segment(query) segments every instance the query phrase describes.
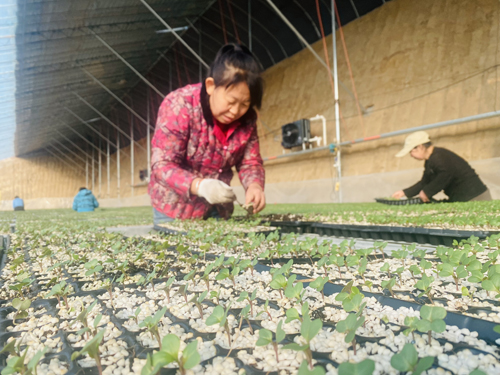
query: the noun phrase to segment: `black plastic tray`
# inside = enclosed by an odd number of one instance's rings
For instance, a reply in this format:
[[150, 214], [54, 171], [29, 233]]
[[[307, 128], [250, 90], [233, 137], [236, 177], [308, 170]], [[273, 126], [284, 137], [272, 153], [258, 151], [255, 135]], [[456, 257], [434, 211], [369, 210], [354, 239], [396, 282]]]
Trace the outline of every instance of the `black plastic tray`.
[[375, 198], [375, 201], [379, 203], [390, 205], [407, 205], [424, 204], [424, 202], [420, 198], [400, 199], [394, 200], [383, 198]]
[[270, 221], [271, 226], [279, 227], [282, 233], [299, 233], [297, 234], [311, 233], [330, 236], [348, 237], [389, 241], [404, 242], [437, 245], [452, 246], [454, 240], [461, 241], [469, 238], [473, 236], [483, 239], [494, 234], [500, 233], [500, 231], [480, 231], [439, 229], [415, 227], [382, 226], [378, 225], [357, 225], [331, 224], [315, 222], [282, 222]]

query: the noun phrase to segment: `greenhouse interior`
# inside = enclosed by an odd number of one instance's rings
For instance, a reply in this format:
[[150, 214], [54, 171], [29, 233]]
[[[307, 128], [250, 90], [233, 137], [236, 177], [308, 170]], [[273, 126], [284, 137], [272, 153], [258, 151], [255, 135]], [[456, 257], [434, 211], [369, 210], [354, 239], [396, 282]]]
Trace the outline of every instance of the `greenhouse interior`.
[[500, 1], [489, 0], [1, 0], [0, 9], [0, 375], [72, 375], [267, 375], [500, 375]]

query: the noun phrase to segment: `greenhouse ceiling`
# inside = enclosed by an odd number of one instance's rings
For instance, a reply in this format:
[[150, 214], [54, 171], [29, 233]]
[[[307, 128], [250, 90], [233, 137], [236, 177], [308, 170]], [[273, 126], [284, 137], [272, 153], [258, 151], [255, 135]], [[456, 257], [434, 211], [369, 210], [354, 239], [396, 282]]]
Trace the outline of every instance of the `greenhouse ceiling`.
[[[319, 5], [325, 35], [331, 34], [331, 0], [115, 0], [17, 0], [11, 0], [4, 13], [9, 17], [7, 23], [11, 29], [15, 26], [15, 33], [0, 23], [6, 34], [0, 34], [1, 56], [6, 56], [5, 70], [0, 71], [2, 95], [2, 118], [11, 120], [1, 122], [0, 158], [10, 157], [8, 144], [16, 156], [65, 153], [74, 146], [87, 149], [91, 146], [103, 149], [109, 140], [112, 150], [130, 143], [127, 133], [137, 139], [145, 136], [146, 126], [143, 120], [149, 117], [153, 128], [155, 113], [161, 101], [168, 92], [186, 84], [198, 82], [206, 70], [192, 52], [196, 52], [205, 63], [210, 63], [219, 47], [226, 42], [240, 42], [252, 47], [264, 70], [301, 50], [305, 47], [272, 6], [276, 6], [305, 39], [310, 44], [321, 38], [317, 9]], [[343, 25], [382, 5], [385, 0], [338, 0], [337, 5]], [[165, 23], [176, 31], [182, 42], [166, 28]], [[14, 48], [18, 56], [12, 60]], [[136, 116], [122, 104], [134, 110]], [[7, 75], [13, 81], [8, 84]], [[11, 35], [10, 39], [1, 35]], [[15, 142], [12, 135], [15, 129]]]

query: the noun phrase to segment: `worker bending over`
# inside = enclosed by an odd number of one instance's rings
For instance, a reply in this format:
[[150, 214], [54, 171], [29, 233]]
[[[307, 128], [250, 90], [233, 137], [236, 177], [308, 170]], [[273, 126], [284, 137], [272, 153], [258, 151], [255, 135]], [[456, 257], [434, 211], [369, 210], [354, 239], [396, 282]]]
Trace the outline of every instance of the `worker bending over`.
[[418, 160], [425, 160], [424, 169], [424, 173], [422, 179], [414, 185], [405, 189], [396, 192], [391, 196], [398, 199], [405, 197], [411, 198], [417, 195], [421, 198], [423, 202], [429, 202], [433, 196], [443, 190], [448, 197], [450, 202], [463, 202], [468, 201], [491, 200], [490, 192], [471, 166], [462, 158], [456, 154], [446, 149], [433, 146], [428, 135], [425, 131], [419, 131], [411, 134], [407, 137], [403, 149], [395, 157], [403, 157], [409, 153], [412, 157]]

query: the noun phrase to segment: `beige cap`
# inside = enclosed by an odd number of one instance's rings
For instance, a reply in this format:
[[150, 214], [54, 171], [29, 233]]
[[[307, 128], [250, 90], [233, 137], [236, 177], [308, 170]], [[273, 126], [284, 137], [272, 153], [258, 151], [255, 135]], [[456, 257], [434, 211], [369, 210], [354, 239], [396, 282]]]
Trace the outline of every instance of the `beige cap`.
[[412, 133], [406, 137], [404, 146], [402, 150], [396, 154], [396, 157], [402, 157], [406, 155], [414, 148], [419, 145], [424, 144], [431, 141], [430, 140], [428, 133], [424, 131], [419, 131]]

